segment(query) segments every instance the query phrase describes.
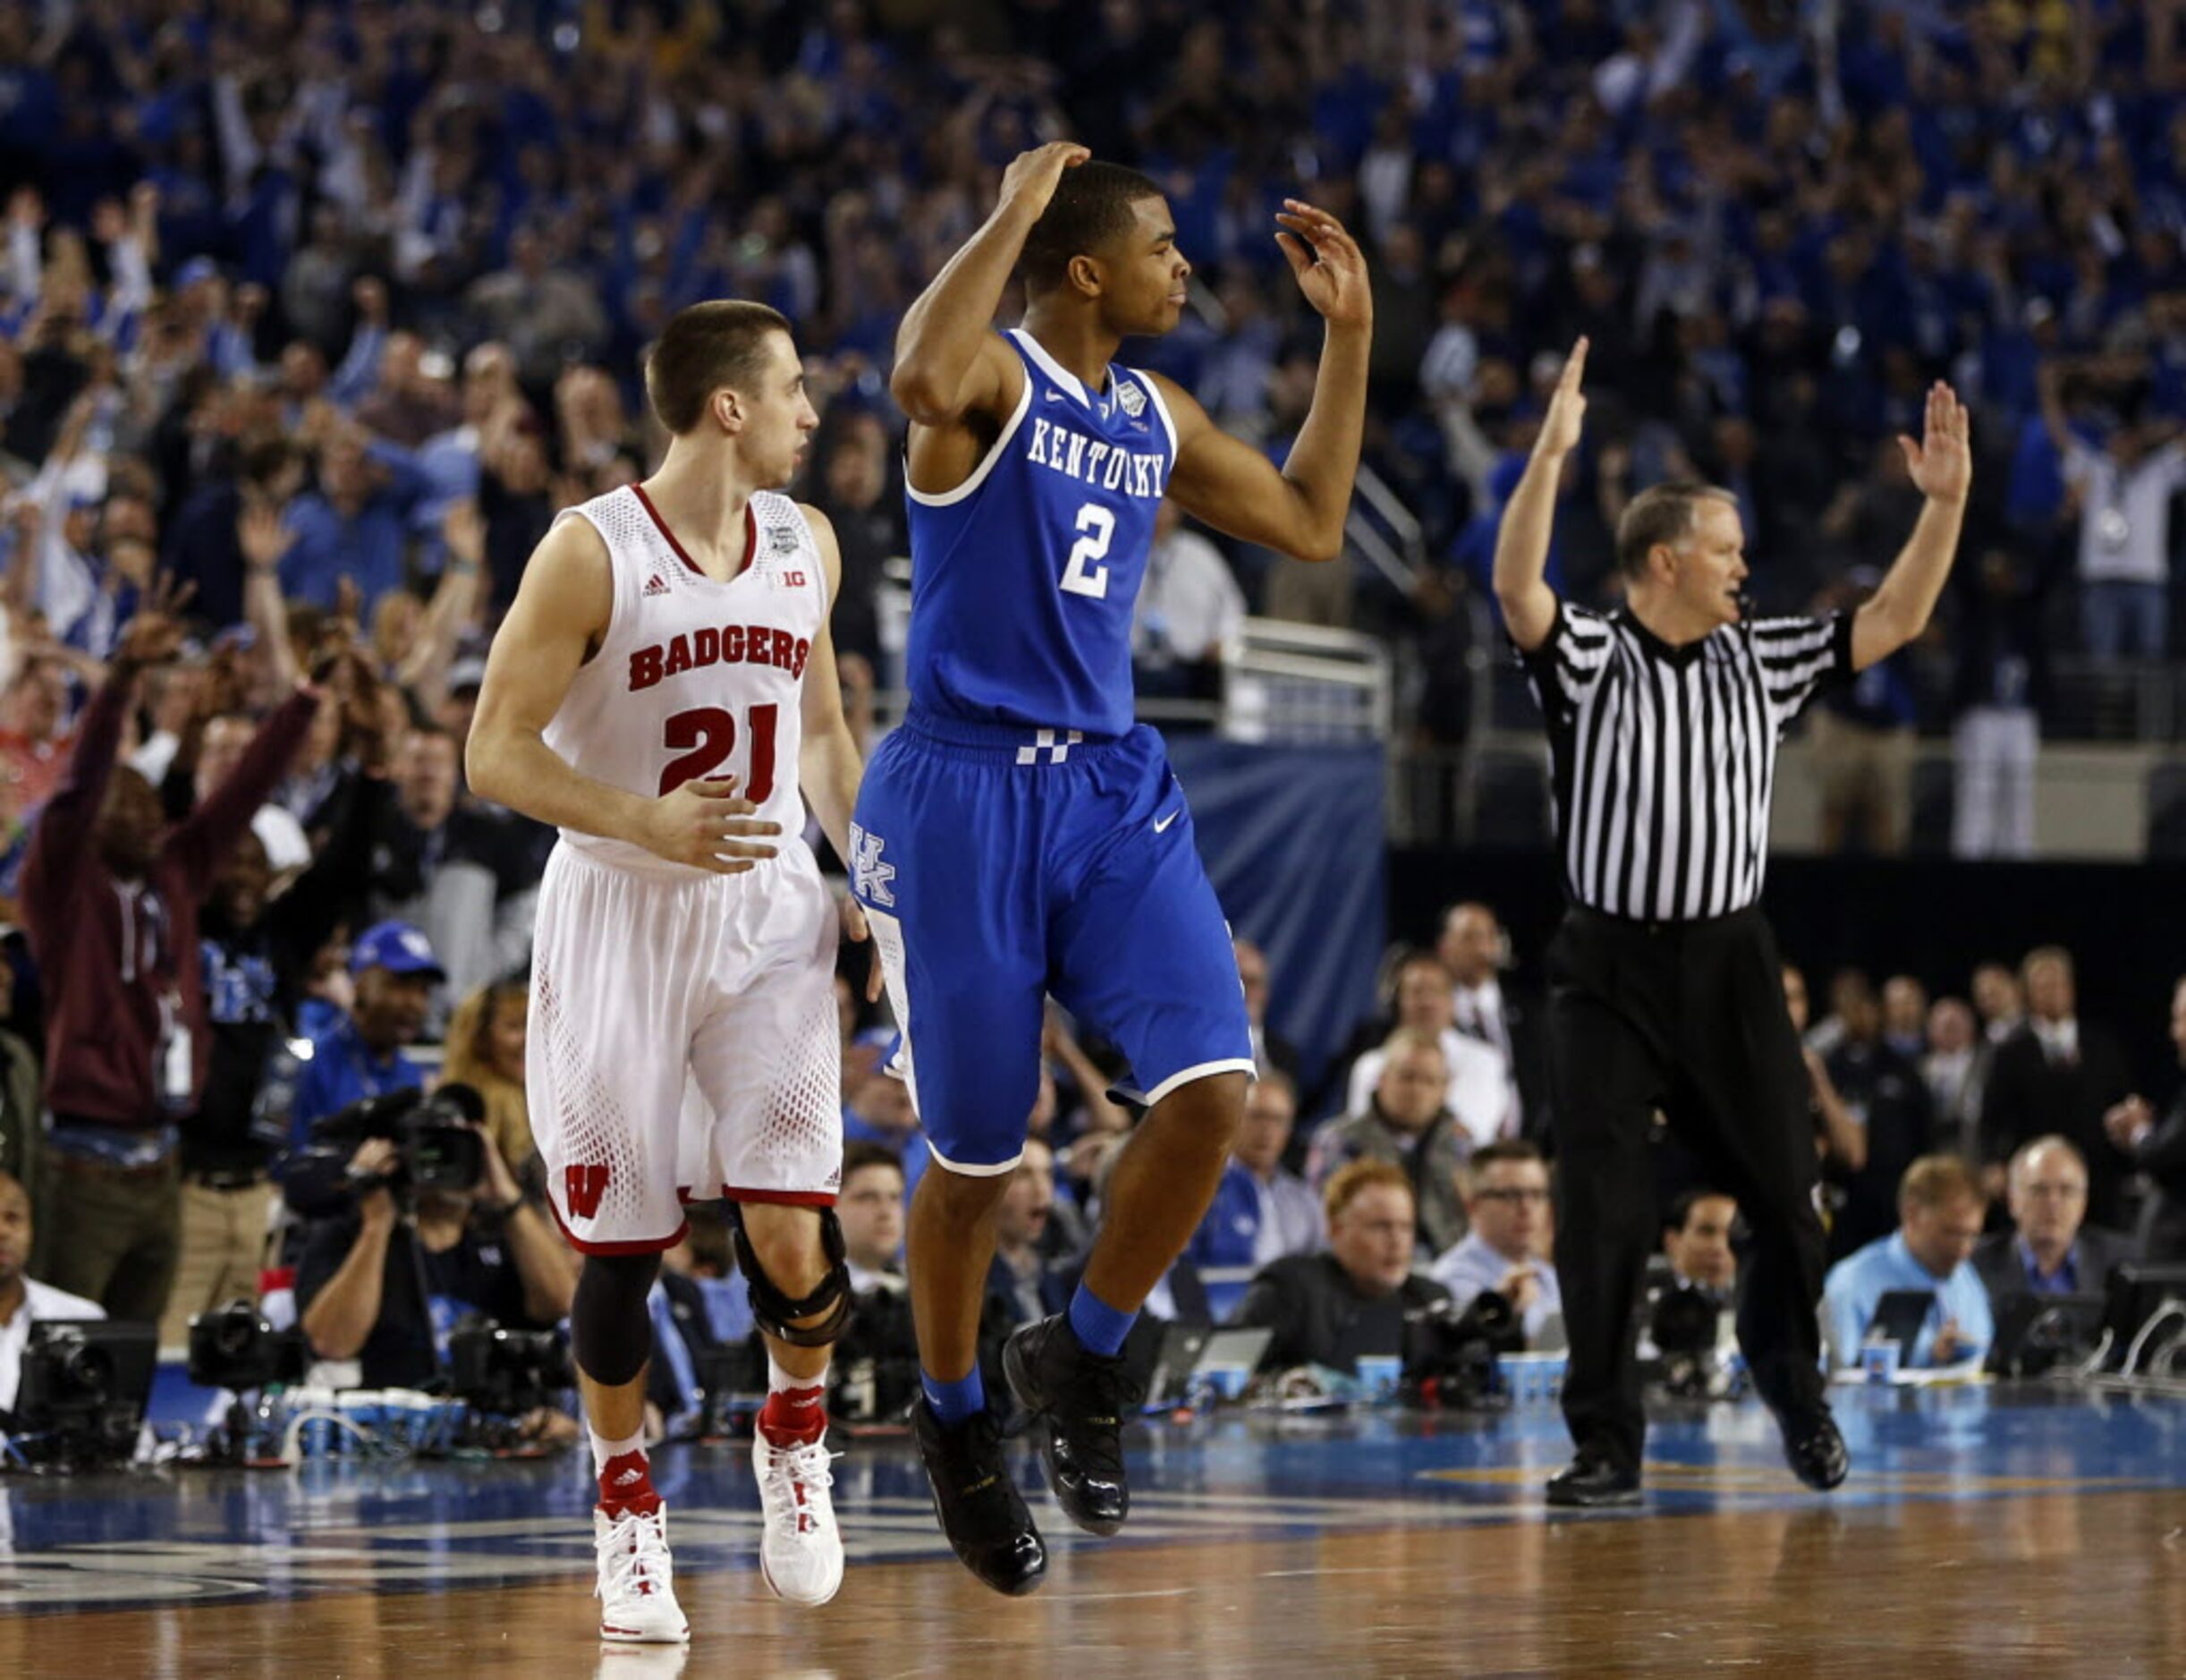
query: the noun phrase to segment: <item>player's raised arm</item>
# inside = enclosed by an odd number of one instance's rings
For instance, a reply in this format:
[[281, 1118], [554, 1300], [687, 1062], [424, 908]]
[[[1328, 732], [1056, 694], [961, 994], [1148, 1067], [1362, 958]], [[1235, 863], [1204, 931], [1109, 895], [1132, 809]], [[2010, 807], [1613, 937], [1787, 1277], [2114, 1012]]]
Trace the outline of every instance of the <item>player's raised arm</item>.
[[1557, 599], [1545, 580], [1558, 483], [1565, 460], [1580, 441], [1585, 408], [1582, 383], [1589, 341], [1581, 336], [1567, 360], [1527, 466], [1504, 510], [1494, 556], [1493, 586], [1512, 640], [1529, 653], [1546, 640], [1555, 623]]
[[1081, 145], [1058, 140], [1021, 155], [1007, 168], [996, 209], [906, 311], [899, 329], [890, 392], [913, 422], [936, 427], [951, 425], [972, 411], [996, 412], [1014, 401], [1021, 366], [993, 331], [993, 319], [1028, 235], [1052, 198], [1063, 170], [1085, 161], [1091, 154]]
[[779, 825], [751, 820], [752, 803], [733, 796], [733, 780], [689, 781], [665, 796], [650, 800], [580, 774], [545, 743], [544, 734], [583, 663], [608, 630], [613, 607], [611, 566], [605, 542], [589, 522], [573, 517], [559, 522], [543, 539], [523, 573], [518, 594], [491, 648], [466, 753], [466, 772], [474, 793], [546, 823], [636, 844], [665, 858], [718, 873], [742, 873], [775, 850], [753, 840], [779, 833]]
[[1166, 378], [1159, 384], [1178, 430], [1176, 462], [1168, 492], [1186, 511], [1228, 534], [1310, 561], [1334, 560], [1342, 552], [1344, 526], [1361, 448], [1373, 310], [1365, 262], [1356, 242], [1334, 216], [1294, 199], [1277, 219], [1283, 229], [1276, 236], [1302, 292], [1327, 323], [1312, 404], [1284, 464], [1278, 471], [1258, 451], [1217, 428], [1196, 400]]

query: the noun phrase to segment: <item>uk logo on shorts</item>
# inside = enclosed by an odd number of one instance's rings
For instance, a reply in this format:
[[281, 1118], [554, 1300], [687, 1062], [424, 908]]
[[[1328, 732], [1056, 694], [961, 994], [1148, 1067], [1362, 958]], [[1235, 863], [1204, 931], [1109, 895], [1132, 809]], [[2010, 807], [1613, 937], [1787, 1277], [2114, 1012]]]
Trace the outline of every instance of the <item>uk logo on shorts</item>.
[[897, 874], [896, 867], [881, 860], [885, 840], [852, 823], [850, 833], [852, 855], [853, 890], [856, 896], [879, 906], [893, 907], [896, 900], [888, 885]]

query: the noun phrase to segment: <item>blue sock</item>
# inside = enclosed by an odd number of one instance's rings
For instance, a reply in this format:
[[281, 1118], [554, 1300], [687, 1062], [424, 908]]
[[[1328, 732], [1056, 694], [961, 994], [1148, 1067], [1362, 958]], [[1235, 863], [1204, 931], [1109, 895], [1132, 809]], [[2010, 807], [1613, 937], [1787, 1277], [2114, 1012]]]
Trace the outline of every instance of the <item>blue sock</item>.
[[943, 1426], [953, 1429], [985, 1410], [985, 1398], [981, 1374], [976, 1363], [966, 1377], [953, 1381], [940, 1381], [920, 1369], [921, 1390]]
[[1123, 1312], [1097, 1299], [1082, 1282], [1075, 1292], [1068, 1313], [1071, 1328], [1083, 1348], [1095, 1354], [1112, 1357], [1119, 1353], [1138, 1315], [1136, 1311]]

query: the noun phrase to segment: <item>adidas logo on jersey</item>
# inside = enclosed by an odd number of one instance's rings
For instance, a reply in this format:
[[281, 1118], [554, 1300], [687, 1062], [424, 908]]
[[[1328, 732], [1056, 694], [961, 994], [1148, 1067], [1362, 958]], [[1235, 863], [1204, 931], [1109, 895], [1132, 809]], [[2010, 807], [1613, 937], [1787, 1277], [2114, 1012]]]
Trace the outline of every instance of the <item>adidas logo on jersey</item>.
[[672, 591], [664, 576], [658, 573], [653, 573], [648, 576], [641, 590], [641, 597], [649, 598], [666, 595]]

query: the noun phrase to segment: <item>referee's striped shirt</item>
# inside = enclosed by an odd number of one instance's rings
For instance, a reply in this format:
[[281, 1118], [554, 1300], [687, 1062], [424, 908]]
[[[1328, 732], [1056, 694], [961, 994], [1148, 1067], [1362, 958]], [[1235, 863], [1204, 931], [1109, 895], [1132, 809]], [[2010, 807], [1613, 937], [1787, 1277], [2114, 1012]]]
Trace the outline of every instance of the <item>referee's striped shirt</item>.
[[1756, 904], [1762, 889], [1777, 745], [1784, 730], [1825, 683], [1851, 676], [1851, 616], [1766, 618], [1720, 629], [1699, 641], [1673, 649], [1623, 609], [1606, 616], [1560, 602], [1550, 633], [1523, 661], [1544, 713], [1552, 748], [1558, 832], [1567, 891], [1575, 903], [1611, 915], [1647, 921], [1686, 921], [1725, 915]]

